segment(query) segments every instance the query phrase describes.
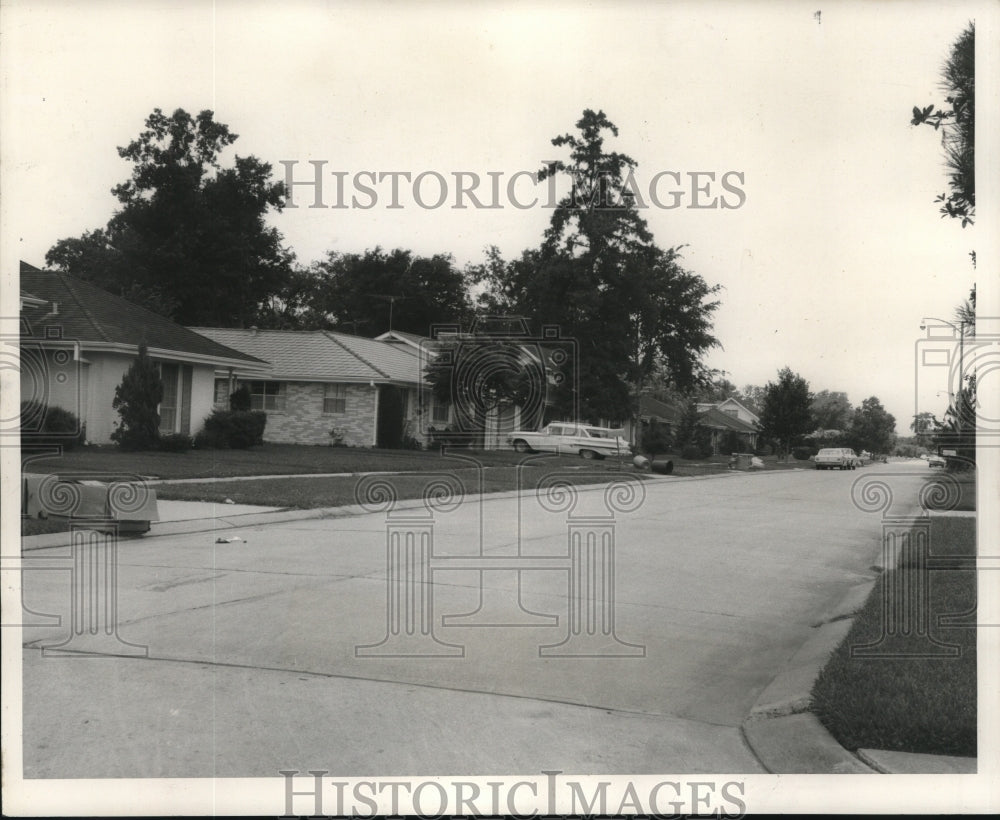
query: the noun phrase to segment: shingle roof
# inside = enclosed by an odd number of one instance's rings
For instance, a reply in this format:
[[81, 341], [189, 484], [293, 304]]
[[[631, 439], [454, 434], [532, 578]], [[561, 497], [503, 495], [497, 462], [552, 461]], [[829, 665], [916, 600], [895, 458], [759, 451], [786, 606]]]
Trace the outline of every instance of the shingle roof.
[[640, 416], [645, 417], [649, 417], [673, 423], [678, 422], [682, 414], [680, 409], [654, 398], [650, 396], [640, 396]]
[[389, 382], [420, 383], [420, 357], [387, 342], [328, 331], [301, 331], [207, 328], [191, 328], [218, 342], [271, 362], [273, 368], [271, 379], [292, 381], [353, 382]]
[[21, 261], [20, 282], [22, 292], [44, 300], [46, 304], [35, 307], [25, 307], [23, 314], [31, 328], [32, 337], [40, 339], [51, 338], [50, 333], [61, 332], [62, 337], [87, 345], [127, 345], [137, 347], [144, 340], [149, 348], [218, 360], [244, 362], [264, 367], [266, 363], [238, 350], [227, 347], [178, 324], [165, 317], [138, 306], [67, 273], [39, 269]]
[[700, 414], [699, 421], [703, 425], [732, 430], [742, 433], [750, 433], [757, 432], [755, 427], [714, 407]]

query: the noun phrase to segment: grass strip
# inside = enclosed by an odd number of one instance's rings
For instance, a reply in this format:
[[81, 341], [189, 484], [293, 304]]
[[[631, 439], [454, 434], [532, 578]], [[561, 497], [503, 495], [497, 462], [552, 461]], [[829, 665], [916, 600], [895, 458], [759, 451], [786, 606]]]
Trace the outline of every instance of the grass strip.
[[[925, 576], [929, 597], [927, 636], [959, 648], [957, 657], [912, 657], [912, 653], [935, 649], [932, 644], [918, 634], [892, 636], [894, 630], [886, 629], [883, 613], [883, 590], [904, 582], [909, 590], [918, 588], [920, 568], [902, 565], [883, 573], [861, 611], [855, 617], [852, 628], [821, 673], [812, 691], [812, 709], [831, 733], [845, 748], [854, 751], [860, 748], [973, 757], [977, 755], [977, 696], [975, 608], [977, 579], [975, 569], [954, 568], [961, 562], [951, 562], [950, 568], [930, 570]], [[931, 519], [930, 554], [934, 559], [976, 556], [975, 519], [938, 517]], [[851, 648], [872, 644], [887, 636], [880, 647], [886, 657], [851, 657]], [[963, 620], [972, 626], [942, 626], [940, 617], [969, 612]]]

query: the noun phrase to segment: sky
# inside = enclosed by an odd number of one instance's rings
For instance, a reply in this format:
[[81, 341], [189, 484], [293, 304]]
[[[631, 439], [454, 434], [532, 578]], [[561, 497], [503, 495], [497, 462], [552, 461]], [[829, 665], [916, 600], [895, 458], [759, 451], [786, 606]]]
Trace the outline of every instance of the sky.
[[[336, 172], [363, 206], [372, 200], [353, 187], [358, 172], [426, 174], [417, 192], [400, 176], [399, 208], [391, 208], [389, 177], [375, 187], [375, 207], [312, 208], [314, 188], [296, 186], [296, 205], [271, 219], [302, 263], [321, 259], [328, 251], [357, 252], [376, 246], [453, 255], [458, 265], [482, 261], [485, 247], [496, 244], [507, 258], [538, 245], [551, 214], [522, 175], [508, 198], [510, 177], [567, 155], [550, 140], [571, 130], [585, 108], [602, 109], [620, 131], [606, 146], [635, 158], [638, 190], [647, 194], [654, 177], [661, 207], [648, 198], [644, 215], [661, 247], [684, 245], [684, 265], [723, 290], [714, 325], [721, 346], [705, 360], [738, 386], [770, 382], [785, 365], [807, 378], [812, 390], [845, 391], [853, 404], [877, 395], [904, 434], [915, 411], [943, 412], [949, 400], [946, 370], [916, 366], [923, 352], [922, 317], [950, 319], [976, 279], [968, 253], [982, 244], [982, 220], [972, 229], [941, 217], [933, 198], [947, 188], [939, 138], [930, 128], [909, 126], [912, 106], [943, 102], [939, 71], [952, 43], [981, 6], [956, 2], [805, 3], [368, 3], [181, 0], [169, 3], [10, 1], [3, 3], [3, 271], [7, 282], [17, 257], [39, 266], [55, 241], [104, 225], [117, 204], [109, 189], [129, 176], [129, 167], [114, 150], [137, 136], [152, 109], [211, 110], [240, 137], [232, 150], [270, 162], [281, 180], [289, 162], [296, 182], [312, 180], [312, 162], [323, 163], [323, 205], [337, 204]], [[479, 199], [489, 205], [491, 173], [501, 182], [500, 208], [454, 208], [458, 172], [479, 175]], [[432, 207], [439, 191], [437, 173], [449, 186], [443, 206]], [[726, 178], [742, 197], [720, 187]]]

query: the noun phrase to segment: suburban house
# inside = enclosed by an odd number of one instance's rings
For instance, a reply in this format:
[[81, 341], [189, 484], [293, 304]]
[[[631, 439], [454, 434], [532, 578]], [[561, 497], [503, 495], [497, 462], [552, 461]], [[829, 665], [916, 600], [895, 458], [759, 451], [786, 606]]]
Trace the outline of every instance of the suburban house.
[[20, 384], [22, 401], [34, 400], [71, 411], [85, 424], [87, 442], [108, 444], [119, 417], [112, 405], [117, 386], [137, 355], [140, 344], [146, 343], [150, 358], [158, 365], [164, 390], [160, 411], [162, 433], [196, 433], [213, 408], [215, 378], [220, 371], [233, 378], [265, 378], [271, 367], [266, 362], [195, 333], [165, 317], [128, 302], [70, 274], [45, 270], [20, 262]]
[[467, 442], [487, 450], [507, 447], [507, 434], [524, 426], [541, 427], [546, 407], [546, 389], [538, 390], [536, 405], [526, 408], [510, 403], [500, 403], [484, 409], [487, 401], [477, 388], [477, 377], [487, 373], [535, 374], [551, 380], [556, 369], [546, 361], [559, 344], [547, 348], [543, 342], [517, 343], [527, 335], [527, 328], [515, 322], [513, 332], [489, 332], [489, 319], [463, 333], [457, 326], [444, 325], [437, 327], [434, 338], [422, 337], [416, 334], [391, 330], [379, 335], [376, 339], [418, 356], [423, 367], [436, 358], [440, 342], [456, 341], [460, 344], [457, 357], [452, 363], [459, 378], [465, 378], [471, 393], [461, 395], [454, 401], [442, 406], [433, 395], [428, 400], [434, 402], [434, 413], [428, 422], [438, 431], [447, 428], [455, 440]]
[[420, 344], [367, 338], [331, 331], [294, 331], [197, 327], [190, 329], [226, 346], [271, 363], [273, 370], [266, 378], [230, 378], [226, 371], [216, 373], [215, 402], [217, 407], [228, 407], [230, 393], [241, 383], [250, 389], [252, 409], [264, 410], [268, 416], [264, 436], [266, 441], [307, 444], [343, 443], [350, 446], [399, 448], [407, 437], [427, 444], [426, 432], [431, 426], [446, 427], [450, 419], [450, 406], [434, 400], [428, 391], [422, 389]]
[[[758, 416], [733, 398], [717, 403], [698, 403], [699, 423], [709, 430], [713, 452], [717, 454], [724, 452], [727, 439], [732, 443], [730, 434], [735, 434], [742, 451], [755, 451], [759, 435]], [[671, 433], [675, 432], [685, 407], [662, 401], [651, 396], [641, 396], [639, 418], [643, 430], [652, 422], [666, 426]], [[631, 424], [627, 422], [625, 426], [627, 436], [631, 434]]]
[[698, 412], [705, 412], [714, 408], [727, 415], [735, 418], [755, 428], [759, 427], [759, 416], [746, 407], [734, 398], [731, 397], [721, 402], [711, 403], [697, 403]]

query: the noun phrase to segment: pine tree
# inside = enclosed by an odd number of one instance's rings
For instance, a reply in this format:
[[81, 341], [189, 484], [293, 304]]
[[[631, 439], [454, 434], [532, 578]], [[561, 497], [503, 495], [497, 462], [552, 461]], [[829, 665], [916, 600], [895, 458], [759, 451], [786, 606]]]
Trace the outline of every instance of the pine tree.
[[121, 421], [110, 436], [124, 450], [142, 450], [154, 448], [158, 442], [160, 418], [158, 408], [163, 396], [163, 386], [157, 367], [149, 357], [146, 343], [140, 343], [137, 357], [123, 377], [121, 384], [116, 387], [112, 408], [118, 411]]

